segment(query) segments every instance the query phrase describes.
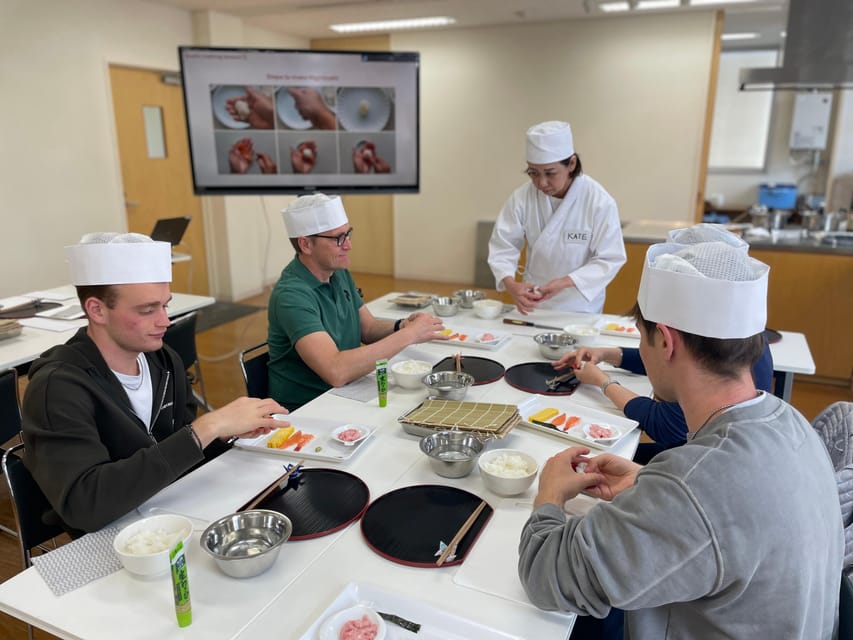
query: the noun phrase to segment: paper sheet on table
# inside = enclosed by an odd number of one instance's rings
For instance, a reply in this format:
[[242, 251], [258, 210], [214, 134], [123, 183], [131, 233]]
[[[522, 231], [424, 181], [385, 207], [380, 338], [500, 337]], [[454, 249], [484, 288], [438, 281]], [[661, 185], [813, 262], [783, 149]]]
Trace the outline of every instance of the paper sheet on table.
[[140, 506], [137, 511], [144, 516], [153, 515], [159, 512], [170, 512], [209, 522], [235, 511], [267, 487], [286, 470], [281, 458], [260, 453], [232, 449], [178, 480], [161, 491]]
[[[521, 499], [508, 498], [503, 500], [493, 514], [492, 521], [485, 529], [452, 579], [455, 584], [470, 588], [529, 606], [534, 607], [527, 597], [518, 577], [518, 546], [521, 532], [532, 511], [532, 504]], [[564, 508], [568, 513], [579, 515], [589, 510], [597, 501], [584, 496], [580, 496], [567, 502]]]
[[43, 301], [60, 302], [73, 299], [77, 299], [76, 289], [72, 286], [64, 286], [48, 290], [34, 291], [26, 294], [27, 297], [42, 299]]
[[57, 332], [72, 331], [87, 324], [86, 319], [67, 320], [38, 317], [21, 318], [18, 321], [22, 326], [39, 329]]
[[[330, 389], [329, 393], [337, 396], [362, 402], [369, 402], [378, 399], [378, 393], [375, 370], [367, 375], [341, 387]], [[394, 363], [405, 360], [423, 360], [434, 364], [442, 358], [410, 346], [389, 360], [389, 388], [393, 386], [393, 377], [390, 373], [390, 368]]]
[[121, 528], [114, 525], [86, 535], [45, 554], [34, 556], [32, 561], [41, 577], [56, 596], [60, 596], [85, 585], [92, 581], [120, 570], [122, 565], [113, 548], [113, 540]]

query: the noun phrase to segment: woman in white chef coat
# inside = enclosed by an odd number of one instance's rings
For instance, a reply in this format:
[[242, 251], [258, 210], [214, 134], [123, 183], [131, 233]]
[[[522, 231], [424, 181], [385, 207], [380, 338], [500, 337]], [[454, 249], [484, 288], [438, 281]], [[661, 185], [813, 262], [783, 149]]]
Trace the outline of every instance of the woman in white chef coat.
[[[600, 313], [604, 305], [606, 285], [612, 280], [626, 260], [626, 256], [616, 202], [599, 183], [583, 174], [580, 159], [574, 150], [571, 128], [567, 122], [549, 121], [532, 126], [527, 132], [527, 174], [531, 180], [512, 193], [499, 214], [489, 244], [489, 265], [495, 277], [498, 290], [506, 290], [512, 295], [520, 312], [526, 314], [537, 308], [579, 312]], [[518, 261], [526, 240], [527, 246], [527, 264], [519, 268]], [[515, 280], [516, 271], [523, 273], [523, 283]]]

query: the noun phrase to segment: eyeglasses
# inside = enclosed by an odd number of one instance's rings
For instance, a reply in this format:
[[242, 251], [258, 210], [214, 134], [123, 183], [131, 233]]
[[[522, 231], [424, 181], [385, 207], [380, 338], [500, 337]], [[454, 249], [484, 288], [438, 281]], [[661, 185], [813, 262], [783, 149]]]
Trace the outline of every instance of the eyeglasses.
[[354, 228], [351, 227], [347, 232], [336, 235], [330, 235], [314, 234], [310, 237], [316, 237], [321, 238], [332, 239], [336, 241], [336, 245], [339, 247], [343, 246], [344, 242], [351, 239]]

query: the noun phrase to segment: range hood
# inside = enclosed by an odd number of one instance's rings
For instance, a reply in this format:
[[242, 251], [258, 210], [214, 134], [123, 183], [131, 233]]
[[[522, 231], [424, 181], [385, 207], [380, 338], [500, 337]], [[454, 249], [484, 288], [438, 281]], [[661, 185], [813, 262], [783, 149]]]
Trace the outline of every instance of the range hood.
[[742, 69], [740, 73], [740, 90], [808, 90], [853, 89], [853, 0], [790, 0], [782, 67]]

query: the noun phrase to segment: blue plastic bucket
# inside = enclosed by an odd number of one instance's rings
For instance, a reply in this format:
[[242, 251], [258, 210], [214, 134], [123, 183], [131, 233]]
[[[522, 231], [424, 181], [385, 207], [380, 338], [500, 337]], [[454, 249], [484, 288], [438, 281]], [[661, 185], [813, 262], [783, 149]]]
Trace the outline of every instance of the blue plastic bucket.
[[759, 192], [758, 203], [773, 209], [784, 209], [789, 210], [795, 208], [797, 195], [797, 188], [795, 184], [773, 183], [759, 185]]

